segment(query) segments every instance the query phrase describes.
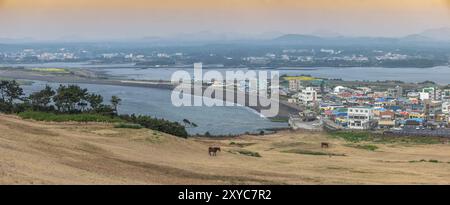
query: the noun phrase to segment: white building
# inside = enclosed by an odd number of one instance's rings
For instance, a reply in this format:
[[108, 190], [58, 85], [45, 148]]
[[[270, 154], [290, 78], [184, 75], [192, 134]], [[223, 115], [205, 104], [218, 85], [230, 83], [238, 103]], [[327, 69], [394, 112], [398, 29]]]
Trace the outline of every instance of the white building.
[[443, 102], [442, 105], [442, 112], [445, 114], [450, 114], [450, 102]]
[[361, 107], [353, 107], [348, 109], [348, 127], [351, 129], [357, 129], [359, 130], [370, 129], [371, 127], [374, 116], [372, 109], [373, 108]]
[[430, 87], [426, 88], [423, 88], [422, 92], [430, 93], [429, 94], [429, 99], [436, 100], [441, 100], [442, 94], [442, 90], [439, 89], [434, 87]]
[[316, 102], [318, 98], [317, 96], [317, 92], [311, 87], [307, 87], [307, 88], [302, 90], [299, 94], [299, 102], [305, 105], [308, 105]]
[[412, 98], [420, 98], [420, 93], [418, 92], [408, 92], [407, 95], [407, 97]]
[[335, 92], [333, 93], [339, 93], [346, 90], [348, 88], [341, 86], [336, 86], [333, 91]]
[[429, 100], [430, 98], [430, 93], [426, 92], [420, 92], [419, 95], [420, 100], [424, 101], [425, 100]]

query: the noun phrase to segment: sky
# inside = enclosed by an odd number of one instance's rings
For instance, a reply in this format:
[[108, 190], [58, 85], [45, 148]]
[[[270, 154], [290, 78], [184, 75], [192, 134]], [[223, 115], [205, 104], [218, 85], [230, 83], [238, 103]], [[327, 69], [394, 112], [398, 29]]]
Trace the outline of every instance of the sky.
[[349, 36], [374, 36], [395, 37], [418, 33], [424, 30], [445, 27], [450, 27], [450, 0], [0, 0], [0, 38], [31, 38], [41, 40], [51, 40], [75, 38], [82, 39], [109, 39], [153, 37], [171, 37], [184, 33], [195, 33], [205, 31], [217, 33], [233, 33], [254, 34], [275, 32], [280, 33], [294, 33], [309, 34], [320, 30], [334, 32]]

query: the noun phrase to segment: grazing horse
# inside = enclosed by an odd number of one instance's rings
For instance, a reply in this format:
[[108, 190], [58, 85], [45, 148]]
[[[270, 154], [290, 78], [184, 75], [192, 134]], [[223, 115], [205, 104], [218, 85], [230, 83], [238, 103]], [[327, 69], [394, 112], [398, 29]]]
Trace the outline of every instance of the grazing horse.
[[217, 152], [221, 152], [221, 148], [219, 147], [209, 147], [209, 155], [212, 156], [217, 156]]
[[329, 143], [327, 143], [323, 142], [322, 144], [321, 142], [321, 148], [329, 148], [330, 144], [329, 146]]

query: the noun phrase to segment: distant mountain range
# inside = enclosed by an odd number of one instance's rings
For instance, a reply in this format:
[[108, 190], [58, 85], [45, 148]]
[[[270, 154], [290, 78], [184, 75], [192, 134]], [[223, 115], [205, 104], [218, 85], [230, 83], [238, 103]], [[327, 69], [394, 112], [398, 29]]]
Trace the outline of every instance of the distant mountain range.
[[434, 40], [441, 41], [449, 41], [450, 43], [450, 27], [444, 27], [446, 28], [433, 29], [427, 30], [417, 35]]
[[272, 39], [272, 43], [289, 44], [328, 44], [332, 45], [339, 44], [395, 44], [418, 43], [426, 43], [430, 44], [441, 43], [450, 43], [450, 28], [442, 28], [436, 29], [428, 30], [418, 34], [414, 34], [403, 37], [397, 37], [399, 38], [391, 37], [348, 37], [337, 34], [326, 35], [318, 36], [314, 35], [294, 34], [286, 34], [276, 38]]
[[[99, 40], [73, 37], [73, 38], [66, 37], [61, 39], [47, 42], [122, 42], [136, 43], [138, 42], [164, 45], [162, 44], [205, 43], [229, 43], [244, 42], [258, 44], [309, 44], [322, 45], [326, 44], [330, 45], [353, 44], [385, 44], [408, 43], [421, 43], [436, 44], [445, 42], [445, 45], [450, 42], [450, 27], [444, 27], [446, 28], [430, 29], [423, 32], [402, 37], [348, 37], [332, 31], [322, 30], [317, 31], [310, 34], [285, 34], [278, 32], [269, 32], [258, 34], [245, 34], [229, 32], [230, 33], [219, 33], [207, 31], [202, 31], [195, 33], [182, 33], [166, 37], [152, 36], [133, 39], [121, 39]], [[30, 38], [15, 39], [5, 38], [0, 38], [0, 43], [13, 44], [40, 42]]]

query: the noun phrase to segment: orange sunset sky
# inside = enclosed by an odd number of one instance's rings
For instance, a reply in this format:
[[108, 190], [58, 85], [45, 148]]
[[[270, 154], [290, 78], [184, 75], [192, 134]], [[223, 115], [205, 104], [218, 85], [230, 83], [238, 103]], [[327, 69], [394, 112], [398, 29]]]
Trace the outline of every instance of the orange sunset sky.
[[137, 38], [145, 36], [168, 36], [180, 33], [192, 33], [202, 31], [208, 31], [220, 33], [230, 32], [252, 34], [268, 32], [295, 33], [313, 33], [319, 30], [327, 30], [345, 35], [362, 36], [401, 36], [420, 32], [427, 29], [446, 27], [450, 27], [450, 0], [0, 0], [0, 38], [17, 38], [30, 37], [38, 39], [56, 39], [68, 36], [74, 36], [86, 38]]

